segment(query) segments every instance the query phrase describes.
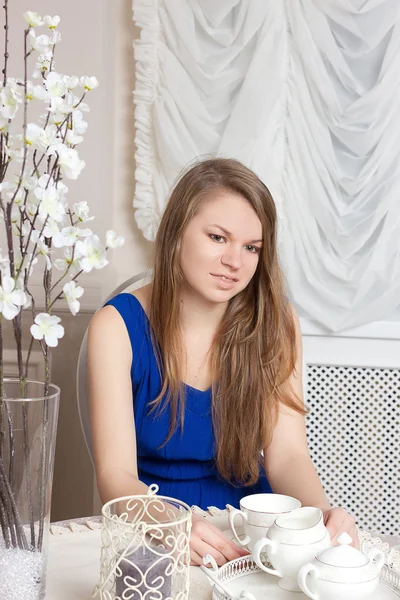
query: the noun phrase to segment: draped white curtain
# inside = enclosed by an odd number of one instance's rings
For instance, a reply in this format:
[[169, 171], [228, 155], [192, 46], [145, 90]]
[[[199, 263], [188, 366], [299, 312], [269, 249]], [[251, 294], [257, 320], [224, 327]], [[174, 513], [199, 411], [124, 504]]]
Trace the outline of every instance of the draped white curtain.
[[136, 75], [135, 106], [137, 161], [134, 207], [137, 222], [147, 239], [153, 240], [171, 186], [183, 167], [193, 159], [208, 153], [236, 158], [254, 170], [272, 191], [280, 218], [280, 253], [292, 300], [302, 313], [335, 332], [389, 316], [400, 304], [400, 0], [133, 0], [134, 18], [141, 30], [141, 37], [135, 44]]

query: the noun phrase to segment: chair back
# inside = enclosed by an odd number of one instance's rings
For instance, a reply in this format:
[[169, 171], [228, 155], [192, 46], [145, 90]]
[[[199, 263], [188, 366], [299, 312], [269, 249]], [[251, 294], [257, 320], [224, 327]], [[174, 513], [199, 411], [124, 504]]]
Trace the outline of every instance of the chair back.
[[[88, 328], [84, 336], [80, 349], [77, 368], [77, 374], [76, 378], [78, 411], [81, 425], [87, 448], [93, 464], [93, 452], [91, 428], [90, 423], [89, 394], [87, 364], [87, 344]], [[107, 301], [119, 294], [124, 292], [133, 291], [149, 283], [152, 279], [152, 269], [142, 272], [132, 277], [121, 284], [109, 295], [100, 308], [102, 308]]]

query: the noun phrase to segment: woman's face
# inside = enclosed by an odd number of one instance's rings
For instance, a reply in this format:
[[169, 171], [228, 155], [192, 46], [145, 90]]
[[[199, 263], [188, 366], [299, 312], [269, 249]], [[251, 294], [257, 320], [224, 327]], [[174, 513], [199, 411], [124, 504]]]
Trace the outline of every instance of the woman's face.
[[248, 201], [239, 195], [221, 190], [205, 201], [186, 228], [183, 235], [180, 254], [181, 267], [189, 287], [205, 299], [214, 303], [227, 302], [246, 287], [256, 271], [262, 246], [262, 227], [259, 219]]

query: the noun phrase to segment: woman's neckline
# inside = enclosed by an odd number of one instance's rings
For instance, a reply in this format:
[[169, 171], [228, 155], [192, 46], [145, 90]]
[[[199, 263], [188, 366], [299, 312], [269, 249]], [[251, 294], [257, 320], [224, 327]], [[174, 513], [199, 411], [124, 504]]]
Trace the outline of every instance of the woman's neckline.
[[[203, 394], [210, 393], [212, 389], [212, 386], [211, 386], [205, 390], [202, 390], [192, 386], [191, 385], [186, 383], [187, 382], [182, 382], [185, 387], [198, 393]], [[139, 306], [142, 313], [145, 317], [148, 324], [149, 324], [149, 319], [147, 314], [143, 306], [140, 301], [134, 294], [130, 293], [128, 293], [128, 295], [134, 298]]]

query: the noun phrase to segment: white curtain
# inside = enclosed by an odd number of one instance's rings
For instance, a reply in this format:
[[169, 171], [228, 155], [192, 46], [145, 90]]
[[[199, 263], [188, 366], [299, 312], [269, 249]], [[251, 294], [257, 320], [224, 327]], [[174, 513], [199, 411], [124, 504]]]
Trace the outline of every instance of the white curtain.
[[292, 300], [301, 312], [335, 332], [391, 315], [400, 302], [400, 0], [133, 0], [134, 17], [142, 36], [135, 43], [136, 76], [135, 103], [137, 162], [134, 205], [137, 223], [147, 239], [153, 240], [168, 193], [180, 171], [193, 159], [208, 154], [235, 157], [254, 170], [272, 191], [280, 218], [280, 253]]

